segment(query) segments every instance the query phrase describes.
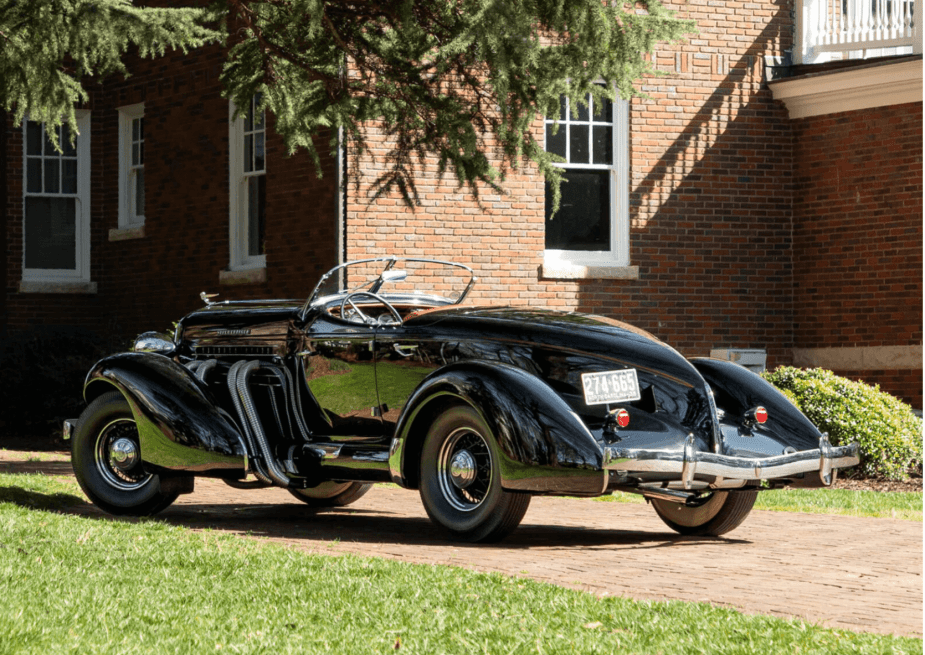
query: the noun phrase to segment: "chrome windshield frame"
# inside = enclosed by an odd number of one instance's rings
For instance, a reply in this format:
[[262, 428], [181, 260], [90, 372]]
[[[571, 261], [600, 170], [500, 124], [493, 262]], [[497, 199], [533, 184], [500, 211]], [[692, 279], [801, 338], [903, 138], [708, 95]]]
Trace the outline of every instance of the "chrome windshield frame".
[[[441, 260], [422, 258], [390, 256], [357, 260], [343, 263], [331, 269], [321, 277], [312, 292], [306, 300], [300, 312], [300, 318], [304, 320], [313, 304], [319, 299], [322, 288], [331, 278], [340, 275], [350, 267], [378, 262], [382, 262], [384, 266], [380, 274], [380, 281], [383, 274], [391, 270], [400, 262], [431, 264], [461, 269], [469, 274], [469, 279], [459, 297], [455, 299], [439, 297], [446, 301], [446, 305], [452, 305], [461, 304], [468, 295], [478, 279], [470, 267], [462, 264]], [[326, 294], [325, 297], [335, 296], [350, 291], [347, 289], [340, 289], [334, 294]]]

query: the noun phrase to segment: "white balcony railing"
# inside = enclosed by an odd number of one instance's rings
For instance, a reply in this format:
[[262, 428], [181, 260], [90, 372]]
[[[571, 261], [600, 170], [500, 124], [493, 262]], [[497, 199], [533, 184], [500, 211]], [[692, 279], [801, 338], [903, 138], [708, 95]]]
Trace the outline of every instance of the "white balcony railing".
[[922, 53], [922, 40], [921, 17], [923, 1], [905, 0], [796, 0], [797, 34], [794, 56], [794, 63], [822, 63], [836, 59], [860, 59], [884, 56]]

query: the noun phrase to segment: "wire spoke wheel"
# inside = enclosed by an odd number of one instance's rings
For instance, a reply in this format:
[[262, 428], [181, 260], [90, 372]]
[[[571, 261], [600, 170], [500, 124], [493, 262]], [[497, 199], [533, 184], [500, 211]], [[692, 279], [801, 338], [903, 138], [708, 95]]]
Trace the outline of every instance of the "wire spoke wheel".
[[311, 507], [336, 507], [348, 505], [358, 500], [371, 489], [374, 485], [357, 482], [348, 482], [324, 481], [313, 487], [302, 489], [288, 489], [292, 496]]
[[686, 535], [709, 536], [719, 536], [731, 531], [740, 525], [750, 513], [757, 496], [757, 490], [730, 491], [715, 491], [704, 497], [696, 506], [690, 506], [680, 503], [651, 498], [652, 506], [663, 522], [677, 532]]
[[531, 498], [529, 494], [506, 491], [502, 488], [499, 461], [500, 455], [493, 435], [485, 421], [472, 407], [455, 405], [447, 408], [434, 419], [425, 437], [420, 461], [420, 492], [425, 509], [433, 522], [443, 528], [454, 538], [472, 542], [498, 541], [515, 529], [524, 516]]
[[491, 451], [481, 435], [468, 428], [460, 428], [452, 433], [443, 444], [438, 455], [437, 472], [441, 490], [447, 501], [455, 508], [461, 511], [473, 511], [485, 500], [489, 492], [492, 480], [492, 462]]
[[192, 491], [192, 478], [188, 478], [189, 486], [185, 486], [181, 477], [164, 478], [146, 471], [143, 464], [137, 426], [128, 403], [119, 392], [108, 392], [94, 399], [80, 416], [72, 441], [72, 462], [77, 480], [84, 492], [95, 505], [112, 514], [144, 516], [154, 514], [166, 508], [182, 493]]
[[133, 419], [121, 418], [113, 421], [104, 427], [98, 434], [94, 451], [96, 468], [106, 482], [119, 489], [126, 491], [133, 491], [139, 489], [150, 482], [153, 476], [144, 471], [140, 458], [137, 428]]

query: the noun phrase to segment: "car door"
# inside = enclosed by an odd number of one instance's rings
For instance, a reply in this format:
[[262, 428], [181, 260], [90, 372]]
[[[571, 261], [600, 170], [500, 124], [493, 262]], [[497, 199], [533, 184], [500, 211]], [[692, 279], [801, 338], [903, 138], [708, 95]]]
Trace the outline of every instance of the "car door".
[[330, 436], [343, 440], [376, 441], [385, 436], [376, 386], [375, 361], [375, 327], [343, 320], [324, 311], [306, 329], [304, 346], [299, 354], [306, 384], [322, 409], [324, 425], [321, 429], [330, 431]]

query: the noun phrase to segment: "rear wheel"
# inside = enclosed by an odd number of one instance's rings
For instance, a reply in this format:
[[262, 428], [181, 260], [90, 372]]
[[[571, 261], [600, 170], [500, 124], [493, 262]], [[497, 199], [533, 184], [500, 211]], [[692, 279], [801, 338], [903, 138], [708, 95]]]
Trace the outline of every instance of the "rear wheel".
[[365, 484], [358, 482], [343, 482], [325, 481], [314, 487], [303, 489], [289, 489], [290, 493], [299, 500], [312, 507], [325, 507], [346, 506], [356, 501], [364, 495], [372, 488], [373, 484]]
[[420, 476], [420, 492], [425, 509], [432, 521], [446, 530], [456, 539], [473, 542], [498, 541], [515, 529], [525, 514], [531, 498], [528, 494], [507, 492], [501, 486], [499, 456], [495, 442], [488, 427], [475, 410], [465, 406], [454, 406], [441, 413], [431, 426], [425, 438], [422, 452]]
[[730, 532], [741, 524], [749, 514], [757, 497], [758, 491], [743, 491], [729, 492], [715, 491], [707, 497], [697, 506], [690, 506], [665, 500], [651, 499], [653, 507], [658, 515], [667, 525], [680, 534], [700, 536], [718, 536]]
[[146, 472], [141, 460], [138, 431], [128, 403], [119, 392], [110, 392], [102, 395], [91, 402], [80, 418], [72, 440], [72, 461], [76, 477], [82, 489], [94, 504], [111, 514], [144, 516], [154, 514], [168, 507], [180, 493], [163, 490], [159, 476]]

